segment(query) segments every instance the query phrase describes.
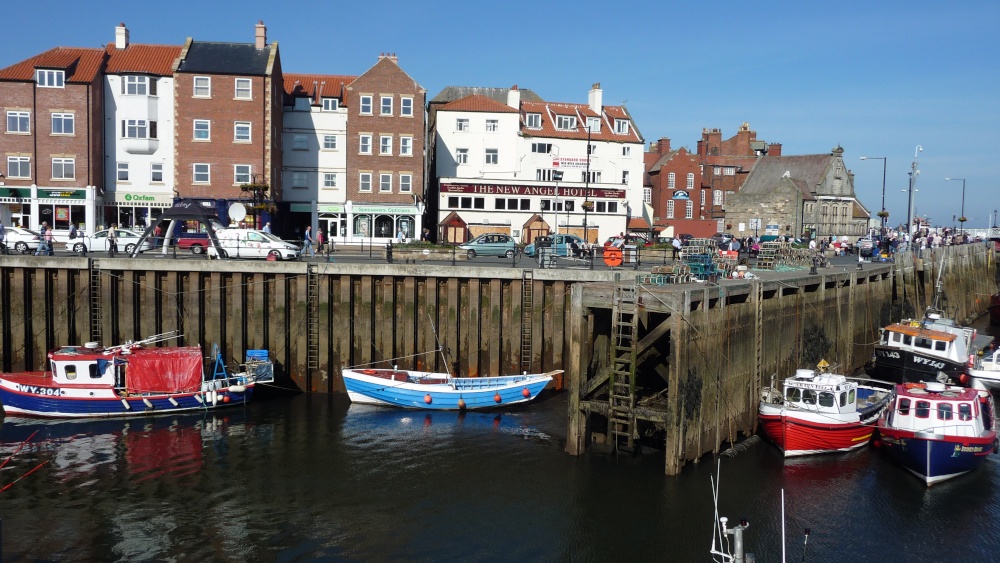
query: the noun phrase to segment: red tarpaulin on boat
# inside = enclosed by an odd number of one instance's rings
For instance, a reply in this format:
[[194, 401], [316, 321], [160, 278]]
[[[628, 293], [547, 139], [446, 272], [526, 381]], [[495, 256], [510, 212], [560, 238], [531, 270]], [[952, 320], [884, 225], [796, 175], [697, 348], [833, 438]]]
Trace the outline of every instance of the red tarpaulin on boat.
[[200, 390], [203, 370], [201, 347], [187, 347], [156, 348], [133, 350], [131, 354], [119, 357], [129, 362], [126, 371], [126, 388], [131, 393], [140, 393], [161, 392], [165, 393], [186, 392], [194, 392]]

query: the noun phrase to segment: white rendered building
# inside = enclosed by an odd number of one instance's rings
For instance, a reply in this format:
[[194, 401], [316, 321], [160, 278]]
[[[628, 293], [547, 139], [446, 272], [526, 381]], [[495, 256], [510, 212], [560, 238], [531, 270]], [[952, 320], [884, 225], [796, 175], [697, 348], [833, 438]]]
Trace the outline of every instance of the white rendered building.
[[107, 46], [108, 58], [104, 82], [104, 104], [105, 112], [104, 135], [106, 156], [104, 166], [106, 185], [103, 216], [99, 216], [97, 227], [117, 224], [121, 227], [143, 227], [159, 216], [162, 209], [172, 207], [175, 198], [174, 159], [174, 81], [171, 68], [181, 50], [181, 46], [172, 46], [129, 44], [129, 32], [123, 23], [115, 29], [115, 42]]
[[508, 233], [523, 243], [531, 243], [535, 236], [556, 233], [573, 233], [595, 243], [627, 230], [626, 221], [645, 217], [642, 180], [644, 142], [624, 106], [603, 106], [600, 84], [594, 84], [586, 104], [522, 101], [517, 87], [508, 90], [506, 104], [484, 95], [473, 94], [438, 107], [435, 118], [435, 170], [438, 181], [439, 238], [454, 243], [487, 232]]
[[351, 83], [355, 77], [343, 76], [293, 74], [284, 74], [286, 101], [283, 119], [283, 162], [282, 173], [283, 201], [290, 203], [290, 212], [311, 213], [310, 224], [315, 234], [320, 228], [328, 239], [336, 243], [344, 243], [348, 237], [346, 176], [347, 172], [347, 110], [343, 105], [345, 85]]

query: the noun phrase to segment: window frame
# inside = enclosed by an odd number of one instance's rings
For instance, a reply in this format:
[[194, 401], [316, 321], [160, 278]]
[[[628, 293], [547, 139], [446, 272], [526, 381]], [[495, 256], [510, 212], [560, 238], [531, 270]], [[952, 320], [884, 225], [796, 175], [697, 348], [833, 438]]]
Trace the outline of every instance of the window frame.
[[399, 193], [412, 193], [413, 175], [408, 173], [400, 173], [400, 184]]
[[[150, 183], [164, 183], [164, 174], [163, 163], [150, 163]], [[160, 177], [157, 179], [157, 175]]]
[[460, 132], [469, 132], [470, 128], [470, 120], [467, 118], [456, 118], [456, 126], [455, 131]]
[[308, 137], [306, 134], [294, 133], [292, 141], [292, 150], [299, 151], [307, 151], [309, 148], [309, 144]]
[[326, 112], [330, 112], [339, 110], [339, 98], [322, 98], [322, 111]]
[[494, 165], [494, 166], [499, 164], [499, 150], [495, 148], [486, 148], [484, 154], [484, 164], [489, 165]]
[[413, 156], [413, 136], [400, 136], [400, 147], [399, 156]]
[[291, 189], [309, 189], [308, 173], [303, 171], [293, 171], [292, 174]]
[[414, 100], [412, 96], [400, 96], [400, 117], [413, 117], [413, 110]]
[[629, 121], [625, 119], [620, 119], [615, 119], [615, 133], [621, 135], [629, 135]]
[[675, 189], [676, 183], [676, 176], [674, 172], [669, 172], [667, 176], [667, 189]]
[[541, 129], [541, 113], [525, 113], [525, 127], [531, 129]]
[[[202, 185], [211, 183], [211, 167], [209, 163], [192, 163], [192, 183]], [[204, 167], [204, 171], [199, 173], [199, 167]], [[205, 179], [203, 180], [199, 180], [199, 175], [203, 175]]]
[[569, 115], [560, 115], [556, 114], [556, 129], [562, 131], [570, 131], [576, 129], [576, 117]]
[[[16, 178], [21, 179], [31, 179], [31, 156], [7, 156], [7, 178], [12, 179]], [[16, 163], [17, 174], [13, 173], [12, 163]], [[27, 168], [27, 174], [21, 175], [22, 169], [25, 165]]]
[[325, 172], [323, 174], [323, 189], [337, 189], [337, 173]]
[[[233, 164], [234, 178], [234, 185], [239, 185], [248, 184], [252, 182], [252, 165], [248, 164]], [[240, 175], [244, 175], [246, 179], [245, 181], [240, 181]], [[245, 172], [241, 172], [240, 169], [241, 167], [245, 167]]]
[[[373, 174], [370, 172], [359, 172], [359, 185], [358, 192], [371, 193], [372, 191], [372, 178]], [[367, 188], [365, 187], [367, 184]]]
[[499, 131], [499, 120], [495, 119], [486, 119], [485, 124], [485, 128], [486, 132], [490, 133], [494, 133]]
[[[51, 135], [71, 136], [75, 135], [75, 113], [55, 112], [51, 114]], [[56, 132], [56, 123], [60, 123], [62, 131]], [[66, 125], [68, 122], [70, 131], [66, 131]]]
[[[242, 144], [252, 143], [252, 122], [248, 121], [234, 121], [234, 137], [233, 142], [236, 143], [244, 143]], [[246, 133], [245, 138], [241, 138], [240, 132], [242, 128], [246, 128]]]
[[122, 95], [127, 96], [147, 96], [151, 90], [150, 85], [150, 77], [142, 75], [126, 75], [122, 77]]
[[455, 161], [457, 165], [461, 165], [468, 164], [469, 149], [465, 148], [456, 148], [455, 153]]
[[[75, 158], [71, 157], [54, 157], [50, 160], [52, 161], [52, 180], [75, 180]], [[57, 176], [57, 165], [60, 166], [61, 174]], [[67, 164], [71, 175], [67, 176]]]
[[[235, 78], [234, 83], [234, 100], [253, 100], [252, 91], [252, 79], [243, 77], [244, 78]], [[240, 87], [241, 81], [245, 81], [246, 85], [244, 89]], [[247, 91], [245, 96], [240, 95], [241, 90]]]
[[36, 69], [35, 74], [35, 80], [37, 87], [44, 88], [65, 88], [65, 70], [51, 69]]
[[[202, 142], [207, 142], [211, 140], [211, 121], [204, 119], [193, 119], [193, 141]], [[205, 138], [199, 138], [199, 124], [204, 125]]]
[[129, 163], [127, 162], [118, 161], [116, 164], [116, 183], [129, 182]]
[[380, 116], [392, 116], [394, 108], [394, 101], [393, 96], [382, 95], [380, 98]]
[[359, 115], [373, 115], [373, 96], [369, 94], [359, 95]]
[[[31, 124], [30, 111], [14, 110], [6, 111], [7, 119], [7, 126], [6, 133], [30, 135], [31, 133]], [[16, 128], [11, 130], [12, 118], [14, 119], [13, 123], [16, 123]], [[21, 125], [23, 124], [26, 130], [21, 130]]]
[[335, 135], [323, 134], [323, 144], [322, 149], [330, 151], [338, 150], [337, 141], [337, 136]]
[[[192, 98], [211, 98], [211, 76], [194, 76], [192, 83]], [[201, 91], [204, 93], [199, 93]]]
[[379, 173], [379, 193], [392, 193], [392, 173]]
[[372, 155], [372, 135], [367, 133], [359, 134], [359, 154], [366, 155]]
[[393, 153], [393, 135], [380, 135], [379, 138], [380, 143], [379, 154], [381, 156], [391, 156]]

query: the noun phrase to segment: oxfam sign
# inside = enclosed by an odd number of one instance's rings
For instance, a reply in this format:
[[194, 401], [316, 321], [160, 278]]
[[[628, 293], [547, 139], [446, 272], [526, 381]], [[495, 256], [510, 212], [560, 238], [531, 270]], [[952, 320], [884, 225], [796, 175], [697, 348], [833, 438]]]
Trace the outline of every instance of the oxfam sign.
[[127, 193], [123, 195], [126, 202], [155, 202], [157, 198], [155, 196], [143, 194], [129, 194]]

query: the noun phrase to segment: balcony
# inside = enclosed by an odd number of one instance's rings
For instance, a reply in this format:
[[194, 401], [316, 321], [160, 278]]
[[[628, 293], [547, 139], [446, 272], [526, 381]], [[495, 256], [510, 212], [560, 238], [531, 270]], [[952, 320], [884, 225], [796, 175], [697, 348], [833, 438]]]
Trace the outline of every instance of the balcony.
[[158, 148], [159, 140], [154, 138], [125, 138], [121, 140], [123, 149], [128, 153], [133, 154], [142, 154], [147, 155], [155, 153]]

